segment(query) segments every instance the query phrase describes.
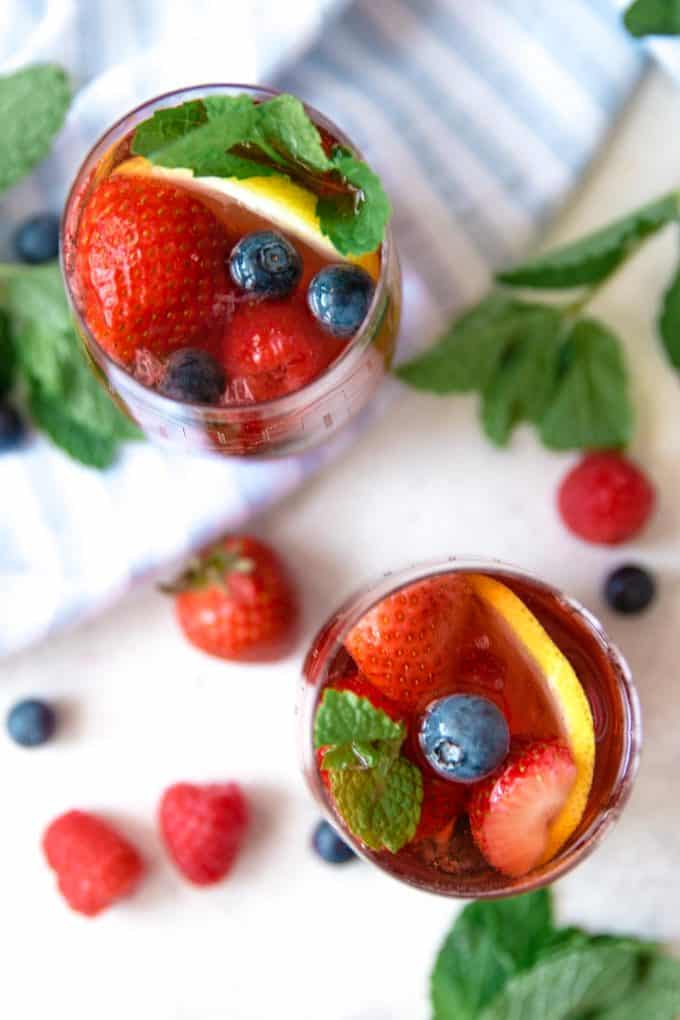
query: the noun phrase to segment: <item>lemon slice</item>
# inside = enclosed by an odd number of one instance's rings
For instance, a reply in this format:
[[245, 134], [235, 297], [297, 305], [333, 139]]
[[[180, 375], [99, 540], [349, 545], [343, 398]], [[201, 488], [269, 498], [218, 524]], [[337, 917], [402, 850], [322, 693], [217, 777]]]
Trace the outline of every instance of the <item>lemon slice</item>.
[[487, 575], [468, 575], [468, 580], [477, 597], [503, 620], [522, 649], [533, 662], [562, 724], [563, 733], [576, 765], [576, 779], [565, 803], [550, 826], [547, 848], [540, 863], [545, 863], [553, 857], [577, 828], [583, 816], [592, 784], [595, 758], [595, 739], [592, 715], [588, 699], [572, 666], [525, 604], [505, 585]]
[[380, 260], [377, 252], [356, 256], [342, 256], [322, 232], [316, 210], [317, 197], [312, 192], [287, 178], [275, 176], [245, 178], [195, 177], [189, 168], [167, 168], [153, 164], [144, 157], [138, 156], [124, 161], [114, 170], [114, 174], [147, 175], [179, 184], [215, 199], [230, 199], [307, 244], [330, 261], [349, 261], [361, 266], [377, 281], [380, 271]]

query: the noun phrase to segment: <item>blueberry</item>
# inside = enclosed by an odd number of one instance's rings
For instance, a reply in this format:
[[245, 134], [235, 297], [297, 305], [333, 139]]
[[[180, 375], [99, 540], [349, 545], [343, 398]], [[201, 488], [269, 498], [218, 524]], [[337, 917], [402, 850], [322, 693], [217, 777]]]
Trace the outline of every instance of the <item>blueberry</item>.
[[355, 853], [341, 838], [330, 824], [325, 821], [320, 821], [314, 831], [312, 838], [312, 846], [320, 857], [328, 863], [335, 864], [344, 864], [356, 858]]
[[167, 361], [164, 375], [159, 385], [159, 391], [164, 395], [174, 400], [195, 403], [215, 404], [219, 399], [226, 385], [226, 376], [223, 368], [212, 355], [200, 349], [185, 348], [172, 353]]
[[29, 218], [18, 227], [14, 235], [14, 247], [18, 258], [25, 263], [38, 264], [57, 258], [59, 250], [59, 232], [60, 222], [58, 217], [52, 213], [41, 213]]
[[291, 293], [299, 282], [302, 272], [302, 259], [291, 243], [284, 236], [272, 231], [259, 231], [247, 235], [238, 242], [231, 252], [229, 264], [230, 275], [237, 286], [248, 293], [265, 297], [283, 297]]
[[654, 578], [648, 571], [639, 566], [629, 564], [620, 567], [613, 571], [606, 579], [604, 589], [605, 599], [615, 611], [625, 614], [632, 614], [640, 612], [648, 607], [655, 597], [656, 585]]
[[21, 417], [15, 408], [11, 404], [5, 403], [0, 403], [0, 453], [9, 451], [13, 449], [20, 443], [24, 436], [25, 432], [25, 426]]
[[50, 705], [37, 699], [28, 699], [16, 703], [9, 712], [7, 719], [7, 727], [10, 737], [17, 743], [25, 747], [34, 747], [46, 743], [52, 736], [56, 726], [56, 719], [54, 711]]
[[483, 778], [493, 772], [504, 761], [509, 749], [509, 727], [501, 711], [490, 701], [480, 696], [460, 694], [447, 696], [437, 700], [428, 707], [421, 723], [419, 738], [422, 750], [433, 769], [445, 778], [462, 782], [472, 782]]
[[349, 337], [356, 332], [365, 318], [374, 293], [374, 283], [371, 277], [360, 267], [348, 264], [327, 266], [313, 277], [308, 289], [307, 300], [310, 310], [324, 330], [337, 337]]

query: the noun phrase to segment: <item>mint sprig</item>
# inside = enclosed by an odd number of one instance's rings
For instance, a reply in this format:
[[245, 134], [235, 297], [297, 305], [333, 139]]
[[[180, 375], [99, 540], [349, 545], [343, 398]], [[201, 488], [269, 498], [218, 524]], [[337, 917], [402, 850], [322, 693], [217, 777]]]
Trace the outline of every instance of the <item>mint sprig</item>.
[[159, 111], [136, 128], [131, 151], [162, 167], [191, 169], [194, 175], [241, 178], [277, 175], [300, 182], [317, 195], [317, 210], [322, 231], [341, 254], [361, 254], [375, 250], [382, 242], [390, 213], [390, 206], [379, 179], [368, 166], [340, 146], [336, 146], [330, 156], [325, 152], [320, 133], [298, 99], [286, 93], [257, 104], [249, 95], [211, 96]]
[[422, 796], [422, 775], [419, 769], [399, 753], [407, 733], [404, 723], [394, 721], [383, 711], [374, 707], [368, 699], [350, 692], [326, 689], [316, 713], [314, 732], [315, 748], [326, 747], [321, 766], [329, 772], [332, 796], [338, 810], [351, 832], [369, 848], [377, 851], [386, 849], [395, 853], [413, 838], [420, 819]]
[[430, 979], [433, 1020], [508, 1020], [515, 1017], [524, 1020], [635, 1020], [642, 1017], [658, 1020], [674, 1020], [680, 1011], [680, 963], [665, 955], [659, 945], [627, 936], [593, 935], [576, 927], [558, 928], [553, 922], [551, 892], [544, 890], [500, 902], [480, 902], [469, 905], [459, 914], [438, 955]]
[[[497, 275], [502, 286], [452, 322], [433, 347], [396, 369], [397, 376], [413, 387], [441, 395], [460, 392], [478, 392], [481, 398], [481, 423], [489, 439], [500, 447], [508, 442], [516, 425], [524, 421], [534, 425], [543, 444], [554, 450], [624, 448], [632, 439], [634, 420], [628, 382], [628, 371], [620, 340], [609, 327], [586, 313], [590, 301], [642, 244], [666, 226], [680, 221], [680, 192], [674, 192], [649, 203], [583, 238]], [[667, 289], [658, 323], [662, 342], [673, 367], [680, 369], [680, 269]], [[582, 288], [576, 299], [557, 304], [554, 299], [528, 301], [510, 291], [518, 287], [546, 290]]]
[[637, 37], [642, 37], [650, 35], [675, 35], [680, 34], [680, 0], [636, 0], [626, 10], [623, 17], [625, 26], [631, 34]]
[[0, 194], [17, 182], [47, 155], [53, 138], [61, 127], [71, 99], [71, 91], [67, 76], [63, 69], [53, 64], [42, 64], [29, 67], [8, 75], [0, 76], [0, 136], [2, 140], [0, 151]]

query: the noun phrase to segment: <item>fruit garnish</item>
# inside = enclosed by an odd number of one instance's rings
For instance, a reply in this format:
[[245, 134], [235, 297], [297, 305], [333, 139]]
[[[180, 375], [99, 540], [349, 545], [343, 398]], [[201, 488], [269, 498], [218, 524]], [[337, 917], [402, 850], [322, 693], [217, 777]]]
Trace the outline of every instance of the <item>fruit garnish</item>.
[[400, 754], [406, 734], [405, 723], [392, 720], [385, 712], [374, 707], [369, 701], [350, 692], [326, 689], [317, 710], [314, 728], [314, 744], [316, 748], [327, 747], [321, 765], [329, 774], [331, 796], [337, 810], [352, 834], [370, 849], [396, 852], [413, 838], [420, 818], [423, 781], [420, 769]]
[[341, 838], [332, 826], [327, 821], [323, 820], [317, 824], [312, 837], [312, 846], [320, 858], [330, 864], [343, 864], [357, 859], [354, 851]]
[[521, 877], [540, 864], [551, 859], [559, 847], [555, 837], [555, 826], [562, 817], [577, 782], [577, 767], [567, 745], [559, 743], [538, 742], [519, 745], [513, 749], [500, 770], [474, 788], [469, 805], [469, 817], [473, 838], [489, 864], [509, 877]]
[[166, 362], [163, 373], [158, 385], [159, 392], [173, 400], [196, 403], [214, 404], [218, 402], [226, 386], [226, 375], [222, 366], [209, 352], [196, 348], [185, 348], [172, 353]]
[[615, 569], [606, 579], [604, 590], [605, 597], [611, 608], [620, 613], [631, 614], [642, 612], [653, 602], [656, 592], [656, 583], [653, 575], [643, 567], [631, 564], [627, 564]]
[[345, 646], [365, 676], [396, 703], [412, 706], [422, 701], [423, 697], [441, 690], [442, 681], [454, 671], [470, 607], [471, 589], [462, 575], [435, 577], [409, 585], [384, 599], [365, 614], [346, 636]]
[[421, 748], [431, 768], [445, 779], [466, 783], [475, 782], [484, 778], [500, 766], [507, 755], [510, 743], [510, 734], [506, 719], [494, 703], [480, 696], [465, 694], [455, 694], [440, 698], [429, 705], [420, 723], [419, 737]]
[[61, 815], [48, 826], [43, 838], [43, 848], [48, 865], [56, 872], [59, 890], [72, 909], [87, 916], [94, 916], [114, 903], [132, 893], [143, 873], [143, 864], [135, 848], [103, 820], [89, 813], [74, 810]]
[[200, 340], [200, 347], [217, 349], [231, 305], [225, 262], [230, 246], [226, 232], [212, 212], [188, 191], [150, 178], [115, 176], [98, 183], [86, 204], [78, 230], [73, 284], [84, 317], [95, 338], [114, 359], [130, 365], [138, 348], [146, 349], [156, 356], [164, 356]]
[[197, 885], [213, 884], [225, 878], [231, 870], [240, 851], [248, 825], [249, 813], [246, 799], [237, 783], [198, 785], [187, 783], [178, 783], [167, 789], [162, 797], [159, 810], [159, 822], [162, 837], [169, 855], [182, 874], [191, 882]]
[[232, 280], [240, 290], [253, 295], [269, 298], [286, 296], [294, 290], [300, 280], [302, 272], [302, 260], [293, 245], [282, 235], [270, 230], [252, 232], [241, 238], [232, 250], [229, 261], [229, 269]]
[[[146, 158], [155, 166], [188, 171], [196, 178], [210, 178], [210, 184], [237, 199], [245, 195], [267, 219], [286, 230], [286, 226], [264, 209], [272, 195], [277, 195], [276, 207], [294, 224], [317, 238], [321, 237], [342, 255], [360, 255], [374, 252], [381, 244], [390, 214], [390, 204], [376, 175], [349, 151], [336, 144], [329, 154], [318, 130], [298, 99], [286, 94], [259, 103], [244, 94], [233, 96], [211, 96], [159, 111], [136, 128], [131, 151]], [[253, 191], [247, 184], [254, 178], [258, 185]], [[236, 187], [223, 188], [225, 180]]]
[[54, 709], [49, 703], [38, 699], [31, 698], [22, 700], [13, 705], [7, 716], [7, 729], [10, 736], [16, 743], [24, 747], [35, 747], [43, 745], [51, 739], [56, 729], [57, 719]]
[[319, 331], [300, 294], [286, 299], [243, 303], [238, 306], [225, 332], [222, 358], [232, 387], [236, 393], [239, 387], [251, 400], [262, 401], [274, 399], [296, 391], [309, 384], [326, 370], [344, 348], [343, 342], [330, 337], [319, 336]]
[[495, 579], [484, 575], [467, 575], [468, 583], [477, 596], [488, 609], [494, 612], [535, 667], [536, 679], [544, 687], [560, 723], [563, 738], [575, 766], [576, 776], [568, 796], [558, 814], [550, 823], [544, 861], [553, 857], [578, 826], [584, 813], [592, 783], [595, 759], [595, 738], [592, 714], [587, 697], [571, 664], [527, 607], [508, 587]]
[[654, 487], [640, 468], [627, 458], [617, 452], [589, 453], [568, 473], [561, 483], [558, 494], [559, 511], [568, 529], [586, 541], [598, 544], [615, 545], [630, 539], [639, 533], [648, 521], [654, 509], [656, 498]]
[[295, 634], [298, 615], [296, 594], [283, 563], [272, 549], [255, 538], [243, 536], [228, 538], [191, 560], [183, 574], [172, 583], [162, 586], [164, 593], [175, 595], [175, 611], [181, 627], [190, 642], [200, 649], [220, 658], [241, 661], [274, 661], [288, 652]]
[[348, 338], [355, 334], [366, 317], [375, 289], [373, 281], [369, 274], [361, 267], [341, 264], [326, 267], [318, 272], [310, 282], [307, 293], [308, 308], [324, 330], [334, 336]]
[[458, 818], [465, 809], [469, 788], [461, 784], [455, 784], [423, 773], [423, 795], [420, 819], [412, 842], [416, 842], [443, 834], [449, 835]]

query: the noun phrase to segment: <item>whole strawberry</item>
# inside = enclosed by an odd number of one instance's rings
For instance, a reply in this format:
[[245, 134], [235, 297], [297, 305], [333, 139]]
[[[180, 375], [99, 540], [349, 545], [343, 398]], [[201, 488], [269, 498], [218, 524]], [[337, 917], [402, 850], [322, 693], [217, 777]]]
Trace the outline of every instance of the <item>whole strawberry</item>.
[[195, 885], [206, 885], [218, 882], [230, 872], [241, 848], [248, 824], [248, 805], [242, 792], [236, 783], [203, 785], [179, 783], [167, 789], [160, 800], [159, 819], [161, 834], [169, 855], [182, 874]]
[[77, 233], [74, 284], [82, 313], [97, 341], [114, 359], [130, 365], [138, 348], [162, 357], [179, 348], [199, 347], [215, 351], [232, 303], [225, 265], [231, 242], [216, 216], [188, 191], [147, 177], [118, 175], [102, 181], [95, 188], [84, 209]]
[[163, 587], [164, 591], [175, 594], [175, 610], [180, 626], [191, 643], [209, 654], [228, 660], [265, 662], [276, 660], [288, 652], [295, 636], [298, 612], [296, 595], [283, 563], [270, 547], [252, 537], [229, 537], [191, 562], [182, 576], [174, 583]]
[[345, 640], [345, 645], [366, 678], [391, 699], [403, 705], [414, 706], [441, 688], [442, 682], [454, 669], [471, 602], [471, 592], [464, 578], [455, 574], [417, 582], [389, 596], [368, 612], [352, 629]]
[[56, 872], [59, 890], [72, 909], [87, 916], [94, 916], [114, 903], [132, 893], [143, 873], [143, 864], [136, 849], [103, 820], [92, 814], [74, 810], [61, 815], [49, 825], [43, 837], [43, 850], [49, 866]]

